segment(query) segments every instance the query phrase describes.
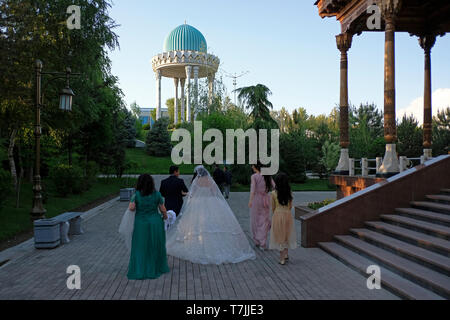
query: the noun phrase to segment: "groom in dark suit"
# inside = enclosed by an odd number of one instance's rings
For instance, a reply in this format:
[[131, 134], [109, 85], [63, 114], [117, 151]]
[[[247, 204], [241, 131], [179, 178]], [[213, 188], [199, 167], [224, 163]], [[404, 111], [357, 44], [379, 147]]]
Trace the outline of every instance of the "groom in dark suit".
[[165, 206], [168, 211], [171, 210], [175, 212], [178, 217], [183, 204], [183, 197], [187, 195], [188, 191], [187, 187], [182, 179], [178, 178], [179, 174], [179, 168], [176, 166], [171, 166], [169, 171], [170, 177], [166, 179], [162, 180], [160, 190], [161, 195], [165, 198]]

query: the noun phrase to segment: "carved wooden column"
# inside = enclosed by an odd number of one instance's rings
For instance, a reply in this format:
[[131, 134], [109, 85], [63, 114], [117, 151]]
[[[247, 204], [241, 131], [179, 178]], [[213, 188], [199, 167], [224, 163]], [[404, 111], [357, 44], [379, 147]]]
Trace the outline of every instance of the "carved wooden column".
[[399, 163], [395, 143], [397, 139], [395, 109], [395, 20], [401, 5], [401, 0], [383, 0], [378, 2], [385, 21], [385, 61], [384, 84], [384, 133], [386, 144], [386, 150], [384, 159], [379, 172], [377, 175], [384, 177], [388, 177], [399, 173]]
[[425, 59], [424, 70], [424, 107], [423, 130], [423, 136], [424, 158], [432, 158], [432, 148], [431, 150], [432, 142], [432, 96], [431, 73], [431, 50], [435, 43], [436, 39], [436, 35], [428, 34], [419, 37], [419, 45], [423, 48], [424, 52]]
[[337, 46], [341, 53], [340, 68], [340, 139], [341, 153], [338, 165], [334, 174], [345, 175], [349, 174], [349, 119], [348, 111], [349, 109], [348, 102], [348, 59], [347, 52], [350, 48], [352, 43], [352, 34], [347, 33], [343, 33], [336, 36]]

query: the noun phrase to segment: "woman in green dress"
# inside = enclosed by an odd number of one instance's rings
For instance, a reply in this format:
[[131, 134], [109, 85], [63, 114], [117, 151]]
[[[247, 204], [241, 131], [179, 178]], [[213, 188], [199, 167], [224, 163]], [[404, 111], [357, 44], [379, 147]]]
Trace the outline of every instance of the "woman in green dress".
[[[136, 212], [132, 239], [132, 243], [128, 274], [128, 279], [136, 280], [149, 279], [155, 279], [165, 273], [169, 272], [166, 250], [166, 237], [163, 219], [167, 220], [167, 214], [163, 198], [159, 192], [155, 190], [155, 186], [153, 178], [147, 174], [139, 176], [135, 194], [130, 204], [129, 209]], [[162, 217], [158, 210], [158, 209], [162, 212]]]

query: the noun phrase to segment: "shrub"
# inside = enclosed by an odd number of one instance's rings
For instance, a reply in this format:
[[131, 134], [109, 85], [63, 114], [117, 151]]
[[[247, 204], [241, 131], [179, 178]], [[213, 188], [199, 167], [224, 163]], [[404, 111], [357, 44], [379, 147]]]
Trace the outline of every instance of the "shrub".
[[308, 206], [310, 209], [317, 210], [334, 202], [336, 201], [331, 199], [326, 199], [326, 200], [319, 202], [309, 203]]
[[10, 194], [12, 189], [11, 178], [11, 176], [9, 172], [0, 168], [0, 208], [3, 206], [6, 199]]
[[71, 193], [78, 194], [83, 193], [83, 173], [81, 169], [77, 167], [61, 164], [52, 169], [50, 177], [55, 187], [55, 190], [58, 196], [65, 197]]
[[338, 164], [340, 155], [340, 146], [337, 144], [333, 143], [329, 141], [325, 141], [325, 142], [322, 147], [322, 153], [323, 155], [320, 161], [320, 163], [325, 169], [327, 174], [329, 174], [335, 170]]
[[88, 190], [93, 186], [97, 179], [97, 175], [99, 172], [99, 167], [94, 161], [90, 161], [85, 164], [85, 165], [83, 169], [84, 170], [83, 181], [83, 185], [84, 191]]
[[144, 125], [143, 124], [142, 129], [147, 131], [150, 130], [150, 124], [148, 123]]

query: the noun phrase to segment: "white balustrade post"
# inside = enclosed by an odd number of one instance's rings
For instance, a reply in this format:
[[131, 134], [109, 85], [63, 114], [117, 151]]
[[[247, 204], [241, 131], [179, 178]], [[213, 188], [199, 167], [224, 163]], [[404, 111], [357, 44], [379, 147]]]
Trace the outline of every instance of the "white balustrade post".
[[349, 176], [355, 176], [355, 160], [354, 158], [350, 158], [349, 161]]
[[381, 157], [376, 157], [376, 173], [378, 173], [380, 168], [382, 164], [383, 158]]
[[362, 158], [361, 162], [362, 176], [364, 177], [368, 176], [369, 171], [368, 168], [368, 159], [366, 158]]
[[407, 157], [403, 156], [401, 156], [399, 157], [400, 165], [400, 172], [402, 172], [406, 170], [407, 168], [407, 164], [408, 160]]

